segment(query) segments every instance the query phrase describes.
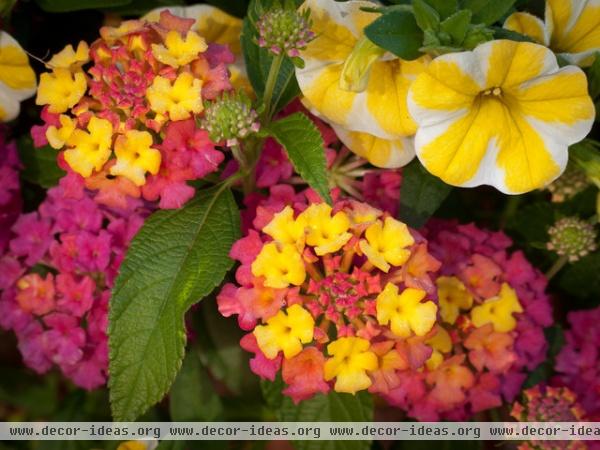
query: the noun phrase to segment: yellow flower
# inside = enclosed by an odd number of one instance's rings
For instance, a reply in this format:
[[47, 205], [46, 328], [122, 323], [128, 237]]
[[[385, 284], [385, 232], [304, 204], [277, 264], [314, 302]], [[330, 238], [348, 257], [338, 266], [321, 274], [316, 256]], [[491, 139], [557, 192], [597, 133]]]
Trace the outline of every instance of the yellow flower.
[[160, 44], [152, 44], [152, 54], [161, 62], [175, 68], [188, 64], [198, 57], [199, 53], [203, 52], [207, 49], [207, 45], [203, 38], [193, 31], [188, 31], [184, 39], [178, 31], [173, 30], [168, 32], [165, 38], [164, 45]]
[[486, 184], [494, 186], [503, 192], [513, 194], [526, 192], [545, 186], [561, 174], [568, 160], [568, 146], [584, 138], [590, 130], [595, 116], [593, 104], [588, 94], [586, 75], [576, 66], [559, 67], [553, 53], [545, 47], [533, 43], [498, 40], [482, 44], [473, 51], [447, 54], [436, 58], [424, 73], [418, 76], [410, 88], [409, 108], [419, 127], [415, 141], [417, 155], [427, 170], [449, 184], [470, 187]]
[[18, 115], [20, 110], [20, 102], [30, 97], [35, 93], [36, 85], [36, 79], [35, 74], [30, 65], [29, 60], [27, 55], [15, 39], [6, 32], [0, 31], [0, 122], [10, 121]]
[[442, 276], [436, 280], [441, 318], [446, 322], [450, 324], [454, 324], [458, 316], [460, 308], [466, 310], [471, 308], [473, 301], [473, 297], [459, 278]]
[[585, 67], [591, 65], [594, 60], [594, 54], [600, 50], [600, 5], [599, 1], [577, 0], [546, 0], [545, 13], [545, 21], [525, 12], [517, 12], [508, 17], [504, 24], [505, 28], [527, 35], [537, 42], [550, 48], [570, 63]]
[[47, 66], [52, 69], [62, 68], [61, 69], [77, 70], [81, 68], [81, 66], [90, 60], [89, 55], [89, 47], [85, 41], [80, 41], [75, 51], [71, 44], [67, 45], [64, 49], [57, 53], [48, 61]]
[[165, 114], [168, 112], [170, 119], [175, 121], [189, 118], [191, 113], [197, 114], [203, 110], [201, 94], [202, 80], [196, 78], [189, 72], [180, 73], [172, 86], [168, 79], [161, 76], [155, 76], [153, 83], [146, 91], [146, 96], [150, 104], [151, 109], [158, 114]]
[[365, 233], [366, 241], [364, 238], [358, 243], [361, 250], [372, 264], [381, 270], [387, 273], [390, 269], [390, 265], [399, 266], [405, 263], [410, 256], [410, 250], [405, 249], [414, 243], [414, 239], [405, 224], [387, 216], [384, 223], [379, 220], [368, 227]]
[[154, 450], [158, 445], [156, 441], [127, 441], [120, 443], [116, 450]]
[[348, 231], [351, 223], [347, 215], [342, 210], [331, 217], [332, 209], [327, 203], [321, 203], [317, 204], [312, 204], [297, 218], [307, 224], [306, 239], [307, 244], [315, 247], [315, 253], [320, 256], [337, 251], [353, 236]]
[[36, 100], [36, 105], [49, 105], [49, 111], [53, 113], [63, 113], [76, 104], [86, 92], [87, 86], [86, 79], [84, 73], [80, 71], [73, 73], [69, 69], [59, 68], [52, 72], [41, 74]]
[[142, 19], [153, 22], [158, 22], [162, 11], [168, 9], [173, 14], [179, 17], [192, 18], [196, 21], [192, 28], [194, 30], [208, 42], [227, 46], [231, 50], [235, 57], [235, 62], [228, 67], [230, 71], [230, 80], [235, 88], [246, 90], [249, 93], [253, 93], [252, 88], [248, 80], [241, 48], [240, 40], [243, 23], [241, 19], [230, 15], [213, 6], [205, 4], [198, 4], [185, 7], [175, 6], [160, 8], [150, 11]]
[[287, 360], [299, 354], [302, 350], [302, 344], [310, 343], [313, 339], [314, 327], [314, 320], [310, 313], [300, 305], [296, 304], [287, 308], [287, 314], [280, 310], [274, 317], [267, 320], [267, 324], [256, 326], [253, 332], [256, 338], [258, 346], [268, 359], [275, 359], [281, 350]]
[[373, 383], [366, 372], [378, 369], [378, 360], [376, 354], [369, 350], [370, 344], [368, 340], [357, 337], [342, 337], [332, 342], [327, 346], [327, 350], [331, 357], [326, 362], [324, 366], [324, 377], [327, 382], [335, 378], [334, 391], [354, 394], [358, 391], [366, 389]]
[[71, 136], [76, 127], [76, 121], [69, 116], [62, 113], [59, 117], [60, 125], [61, 123], [60, 129], [53, 125], [50, 125], [46, 131], [46, 137], [51, 147], [58, 150], [62, 149]]
[[154, 175], [158, 173], [161, 161], [161, 154], [159, 150], [152, 148], [153, 140], [151, 134], [146, 131], [128, 130], [125, 135], [119, 135], [115, 141], [114, 149], [117, 160], [116, 164], [110, 168], [110, 174], [117, 176], [124, 176], [138, 186], [145, 185], [145, 173], [149, 172]]
[[452, 340], [448, 332], [444, 328], [439, 325], [436, 325], [436, 334], [431, 338], [426, 341], [426, 344], [432, 347], [432, 353], [430, 357], [426, 362], [426, 366], [429, 370], [433, 371], [443, 362], [445, 353], [449, 353], [452, 349]]
[[492, 324], [496, 332], [508, 332], [513, 330], [516, 326], [516, 320], [513, 316], [513, 313], [519, 313], [524, 312], [515, 291], [506, 283], [503, 282], [499, 295], [495, 297], [488, 299], [482, 304], [473, 308], [471, 312], [471, 319], [474, 325], [478, 328], [488, 323]]
[[261, 276], [265, 277], [265, 286], [273, 288], [286, 288], [291, 284], [299, 286], [303, 283], [306, 277], [305, 267], [301, 255], [293, 244], [278, 244], [274, 242], [265, 244], [251, 266], [252, 274], [257, 277]]
[[294, 219], [294, 211], [290, 206], [286, 206], [282, 211], [274, 215], [270, 223], [263, 228], [263, 231], [270, 236], [276, 241], [282, 243], [296, 245], [300, 251], [303, 248], [305, 239], [304, 235], [306, 227], [306, 221], [301, 217]]
[[364, 12], [360, 8], [373, 6], [372, 2], [362, 1], [307, 0], [302, 7], [311, 10], [312, 29], [317, 36], [301, 54], [306, 66], [295, 70], [300, 88], [304, 97], [303, 102], [311, 111], [330, 123], [342, 141], [354, 152], [380, 167], [399, 167], [408, 163], [415, 155], [411, 136], [415, 134], [417, 127], [408, 112], [406, 99], [409, 86], [416, 75], [423, 71], [429, 59], [425, 57], [415, 61], [403, 61], [375, 46], [364, 36], [363, 29], [377, 18], [378, 14]]
[[67, 149], [64, 153], [65, 160], [74, 171], [87, 178], [92, 174], [93, 170], [100, 171], [111, 155], [112, 133], [112, 125], [108, 120], [95, 117], [90, 118], [87, 128], [89, 133], [80, 129], [75, 129], [68, 140], [67, 145], [72, 148]]
[[436, 321], [437, 305], [431, 301], [422, 302], [426, 295], [425, 291], [419, 289], [407, 288], [400, 295], [398, 286], [388, 282], [384, 289], [378, 296], [376, 300], [377, 319], [379, 324], [384, 325], [390, 324], [390, 328], [393, 333], [402, 338], [406, 338], [411, 336], [411, 332], [418, 336], [424, 336], [431, 330]]

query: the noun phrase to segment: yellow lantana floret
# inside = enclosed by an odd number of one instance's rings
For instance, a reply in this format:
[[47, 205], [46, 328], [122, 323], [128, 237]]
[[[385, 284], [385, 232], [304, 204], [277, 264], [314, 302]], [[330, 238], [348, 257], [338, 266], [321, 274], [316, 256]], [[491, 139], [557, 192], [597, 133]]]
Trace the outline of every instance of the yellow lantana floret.
[[207, 49], [207, 45], [203, 38], [193, 31], [188, 31], [186, 36], [183, 38], [179, 32], [172, 30], [167, 33], [164, 44], [152, 44], [152, 52], [156, 59], [163, 63], [175, 68], [188, 64], [198, 57], [199, 52], [203, 52]]
[[41, 74], [36, 100], [36, 105], [49, 105], [48, 112], [57, 113], [63, 113], [76, 104], [86, 92], [87, 84], [84, 73], [80, 71], [73, 73], [69, 69], [59, 68], [50, 73], [45, 73]]
[[89, 49], [88, 44], [84, 41], [80, 41], [75, 51], [71, 44], [67, 45], [64, 49], [57, 53], [48, 61], [47, 66], [52, 69], [62, 69], [77, 70], [81, 68], [81, 66], [90, 60], [89, 55]]
[[287, 205], [283, 210], [273, 216], [273, 219], [262, 230], [277, 242], [296, 245], [300, 249], [304, 246], [306, 222], [301, 216], [294, 220], [294, 209]]
[[437, 305], [431, 301], [422, 302], [426, 295], [425, 291], [418, 289], [411, 288], [405, 289], [400, 295], [398, 286], [388, 282], [384, 289], [378, 296], [376, 300], [377, 319], [379, 324], [384, 325], [390, 324], [391, 331], [396, 335], [402, 338], [410, 337], [413, 332], [418, 336], [424, 336], [431, 330], [435, 323], [437, 311]]
[[117, 161], [115, 165], [111, 167], [110, 173], [116, 176], [120, 175], [126, 177], [138, 186], [144, 185], [146, 172], [156, 175], [160, 167], [161, 159], [161, 154], [159, 150], [152, 148], [153, 140], [151, 135], [146, 131], [128, 130], [125, 135], [121, 135], [117, 137], [114, 148]]
[[332, 218], [332, 209], [327, 203], [311, 204], [298, 218], [298, 219], [306, 223], [306, 243], [311, 246], [315, 247], [315, 253], [320, 256], [338, 251], [353, 236], [348, 231], [351, 224], [350, 220], [344, 211], [337, 212]]
[[201, 95], [202, 81], [196, 78], [189, 72], [180, 73], [173, 84], [167, 79], [161, 76], [154, 77], [153, 84], [146, 90], [146, 96], [150, 104], [151, 109], [158, 114], [169, 114], [170, 119], [175, 121], [189, 118], [192, 113], [196, 114], [202, 111], [203, 107]]
[[495, 331], [503, 333], [512, 331], [516, 326], [517, 322], [513, 315], [515, 313], [521, 313], [523, 310], [515, 291], [507, 283], [503, 283], [499, 295], [495, 297], [488, 299], [482, 304], [473, 308], [471, 312], [471, 319], [474, 325], [478, 328], [486, 324], [491, 323]]
[[430, 370], [434, 370], [444, 361], [444, 354], [449, 353], [452, 349], [452, 340], [448, 332], [441, 326], [437, 324], [436, 329], [436, 334], [425, 342], [431, 347], [433, 351], [430, 357], [426, 362], [426, 367]]
[[253, 275], [257, 277], [261, 276], [265, 277], [264, 285], [273, 288], [286, 288], [291, 284], [299, 286], [303, 283], [306, 277], [305, 265], [300, 254], [295, 246], [291, 244], [279, 244], [271, 242], [264, 245], [261, 251], [252, 264], [251, 269]]
[[460, 309], [466, 310], [470, 309], [473, 303], [473, 297], [461, 280], [455, 277], [450, 277], [442, 276], [436, 280], [440, 310], [440, 315], [443, 320], [450, 324], [454, 324], [458, 316]]
[[73, 170], [84, 177], [88, 177], [92, 174], [93, 170], [100, 171], [111, 155], [112, 133], [112, 125], [108, 120], [95, 117], [92, 117], [89, 122], [87, 128], [89, 132], [79, 129], [75, 129], [67, 141], [67, 145], [72, 148], [67, 149], [64, 153], [64, 157], [66, 161]]
[[60, 125], [59, 129], [55, 125], [50, 125], [46, 131], [46, 137], [50, 146], [56, 150], [62, 149], [71, 136], [74, 131], [76, 127], [76, 121], [69, 116], [62, 113], [59, 117]]
[[387, 273], [390, 269], [390, 265], [395, 266], [399, 266], [405, 263], [410, 256], [410, 251], [406, 247], [410, 246], [414, 243], [414, 239], [405, 224], [387, 216], [384, 223], [379, 220], [367, 228], [365, 234], [366, 240], [362, 239], [359, 244], [361, 250], [372, 264], [381, 270]]
[[331, 357], [326, 362], [324, 366], [324, 377], [326, 381], [336, 379], [334, 387], [334, 391], [354, 394], [361, 390], [367, 389], [372, 383], [372, 382], [366, 371], [375, 371], [378, 367], [378, 360], [376, 354], [370, 350], [370, 345], [369, 341], [363, 338], [355, 337], [342, 337], [332, 342], [327, 346], [327, 350]]
[[268, 359], [275, 359], [281, 350], [287, 360], [292, 358], [301, 352], [304, 344], [310, 343], [313, 339], [315, 321], [309, 312], [299, 305], [295, 304], [287, 308], [287, 314], [282, 311], [279, 312], [268, 320], [266, 325], [260, 325], [255, 328], [253, 333], [256, 338], [258, 346]]

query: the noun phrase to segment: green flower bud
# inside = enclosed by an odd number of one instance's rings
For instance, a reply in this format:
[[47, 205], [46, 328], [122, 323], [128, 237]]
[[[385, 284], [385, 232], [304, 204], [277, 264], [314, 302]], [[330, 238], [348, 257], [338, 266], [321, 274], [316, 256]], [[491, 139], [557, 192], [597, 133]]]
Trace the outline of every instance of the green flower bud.
[[570, 261], [576, 261], [597, 249], [596, 239], [597, 235], [593, 225], [576, 217], [567, 217], [557, 221], [548, 231], [550, 239], [547, 245], [547, 249], [555, 252], [561, 256], [567, 256]]

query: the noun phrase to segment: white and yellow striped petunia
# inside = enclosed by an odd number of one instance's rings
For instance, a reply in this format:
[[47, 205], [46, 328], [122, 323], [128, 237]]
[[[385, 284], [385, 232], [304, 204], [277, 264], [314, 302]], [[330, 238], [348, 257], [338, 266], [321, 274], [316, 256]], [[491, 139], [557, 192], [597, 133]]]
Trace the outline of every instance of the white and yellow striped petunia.
[[248, 79], [242, 54], [240, 37], [243, 23], [241, 19], [234, 17], [215, 7], [205, 4], [198, 4], [189, 6], [177, 6], [163, 7], [155, 9], [146, 14], [142, 19], [153, 22], [159, 20], [161, 11], [168, 9], [174, 15], [185, 18], [192, 18], [197, 20], [192, 29], [197, 32], [204, 38], [207, 43], [215, 43], [223, 45], [227, 45], [236, 58], [235, 63], [229, 66], [232, 84], [237, 88], [244, 88], [249, 94], [252, 90]]
[[473, 51], [448, 54], [436, 58], [411, 86], [408, 101], [410, 113], [419, 125], [415, 140], [416, 153], [421, 162], [429, 172], [451, 185], [470, 187], [487, 184], [509, 194], [524, 193], [544, 186], [559, 176], [565, 168], [568, 160], [568, 146], [581, 140], [590, 132], [595, 116], [594, 106], [588, 94], [586, 76], [576, 65], [559, 68], [555, 55], [545, 47], [534, 43], [497, 40], [482, 44]]
[[16, 118], [20, 110], [20, 102], [33, 95], [36, 90], [36, 79], [35, 74], [30, 65], [28, 57], [25, 52], [15, 39], [6, 32], [0, 31], [0, 122], [5, 122]]
[[416, 76], [424, 70], [429, 59], [425, 57], [415, 61], [404, 61], [378, 48], [364, 37], [363, 29], [377, 18], [378, 14], [363, 12], [361, 8], [375, 6], [372, 2], [353, 0], [345, 2], [337, 2], [333, 0], [307, 0], [302, 7], [311, 10], [312, 30], [317, 36], [301, 54], [306, 67], [296, 69], [296, 74], [303, 97], [303, 101], [309, 110], [332, 125], [340, 138], [350, 149], [379, 167], [399, 167], [407, 164], [414, 156], [413, 137], [417, 126], [408, 113], [406, 99], [409, 86]]
[[505, 28], [527, 35], [539, 43], [547, 46], [567, 60], [570, 64], [575, 64], [585, 67], [591, 65], [594, 59], [594, 54], [600, 50], [600, 0], [546, 0], [544, 21], [537, 17], [525, 12], [517, 12], [508, 17], [504, 24]]

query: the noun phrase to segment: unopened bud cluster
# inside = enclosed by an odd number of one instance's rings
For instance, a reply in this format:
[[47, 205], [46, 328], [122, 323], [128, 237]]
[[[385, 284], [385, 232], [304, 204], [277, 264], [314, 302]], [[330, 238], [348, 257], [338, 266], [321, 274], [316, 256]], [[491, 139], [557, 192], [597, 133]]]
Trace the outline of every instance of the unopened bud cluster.
[[576, 217], [569, 217], [558, 220], [548, 231], [550, 239], [547, 245], [547, 249], [555, 252], [561, 256], [567, 256], [570, 261], [576, 261], [597, 249], [596, 239], [596, 232], [593, 225]]
[[257, 28], [259, 33], [258, 44], [259, 46], [267, 49], [276, 55], [284, 54], [290, 57], [298, 57], [300, 53], [315, 36], [315, 35], [310, 29], [311, 24], [310, 19], [310, 11], [299, 12], [292, 9], [275, 9], [265, 14], [257, 23]]
[[260, 128], [257, 111], [252, 108], [251, 100], [241, 91], [237, 92], [227, 92], [217, 99], [206, 104], [204, 113], [203, 126], [209, 133], [211, 140], [218, 143], [224, 141], [230, 146], [238, 144], [238, 139], [243, 139], [253, 132], [257, 132]]
[[548, 191], [550, 191], [552, 195], [552, 201], [558, 203], [563, 202], [570, 199], [587, 188], [589, 184], [586, 174], [581, 170], [573, 165], [569, 165], [563, 175], [547, 187]]

